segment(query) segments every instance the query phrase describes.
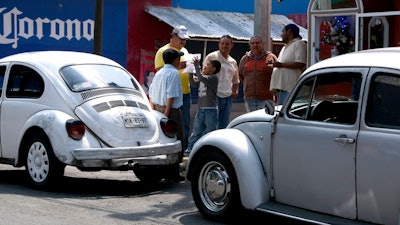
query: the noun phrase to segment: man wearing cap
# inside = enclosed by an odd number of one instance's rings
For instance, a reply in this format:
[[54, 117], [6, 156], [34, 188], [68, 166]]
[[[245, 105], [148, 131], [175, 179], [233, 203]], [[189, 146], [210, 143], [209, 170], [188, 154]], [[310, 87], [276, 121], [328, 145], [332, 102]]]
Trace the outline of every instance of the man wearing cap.
[[[182, 141], [184, 136], [182, 114], [180, 109], [183, 103], [182, 98], [182, 88], [179, 73], [177, 69], [180, 63], [180, 57], [184, 55], [184, 52], [179, 52], [172, 48], [164, 50], [162, 55], [165, 65], [161, 69], [157, 71], [149, 88], [149, 97], [151, 108], [160, 112], [170, 119], [176, 121], [178, 124], [178, 128], [177, 139]], [[180, 181], [184, 179], [179, 174], [179, 164], [171, 165], [171, 178]], [[184, 148], [182, 148], [181, 159], [182, 160]]]
[[277, 59], [273, 64], [274, 69], [272, 73], [270, 85], [270, 90], [274, 95], [278, 104], [280, 105], [284, 103], [290, 92], [293, 88], [301, 74], [304, 70], [306, 65], [307, 59], [307, 50], [306, 43], [302, 41], [302, 38], [299, 33], [299, 27], [294, 24], [288, 24], [283, 28], [281, 36], [283, 41], [285, 45], [281, 50]]
[[[190, 130], [190, 110], [191, 104], [190, 93], [189, 72], [181, 72], [186, 66], [186, 61], [185, 63], [182, 56], [181, 58], [181, 62], [178, 67], [181, 82], [183, 98], [183, 104], [181, 108], [183, 118], [184, 130], [185, 137], [183, 139], [183, 149], [186, 149]], [[171, 35], [170, 42], [159, 49], [156, 54], [155, 59], [155, 63], [154, 61], [156, 71], [160, 70], [164, 65], [163, 57], [163, 52], [167, 49], [172, 48], [179, 52], [181, 52], [187, 55], [189, 54], [187, 49], [184, 47], [186, 42], [189, 38], [188, 32], [186, 26], [180, 25], [175, 27], [172, 31]]]

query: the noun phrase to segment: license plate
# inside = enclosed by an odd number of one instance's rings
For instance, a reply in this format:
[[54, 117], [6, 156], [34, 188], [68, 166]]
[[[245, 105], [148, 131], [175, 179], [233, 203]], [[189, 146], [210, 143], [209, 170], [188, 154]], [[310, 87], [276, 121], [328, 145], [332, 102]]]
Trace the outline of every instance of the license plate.
[[126, 112], [128, 113], [122, 114], [122, 117], [125, 127], [130, 128], [144, 128], [148, 127], [147, 120], [147, 119], [143, 114], [137, 113], [130, 113]]

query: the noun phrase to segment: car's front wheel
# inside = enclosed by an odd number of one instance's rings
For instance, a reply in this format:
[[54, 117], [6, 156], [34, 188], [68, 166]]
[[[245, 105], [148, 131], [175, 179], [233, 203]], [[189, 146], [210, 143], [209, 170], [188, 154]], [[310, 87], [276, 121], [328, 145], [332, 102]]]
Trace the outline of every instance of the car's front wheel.
[[237, 211], [241, 208], [239, 191], [237, 179], [233, 166], [227, 157], [219, 152], [205, 152], [197, 158], [193, 168], [193, 174], [191, 184], [193, 198], [198, 209], [202, 215], [211, 220], [226, 221], [234, 217]]
[[30, 137], [25, 141], [24, 146], [25, 153], [26, 159], [26, 172], [28, 180], [30, 184], [37, 188], [45, 188], [49, 187], [53, 185], [62, 177], [64, 173], [65, 165], [60, 162], [55, 156], [51, 145], [46, 135], [41, 133]]

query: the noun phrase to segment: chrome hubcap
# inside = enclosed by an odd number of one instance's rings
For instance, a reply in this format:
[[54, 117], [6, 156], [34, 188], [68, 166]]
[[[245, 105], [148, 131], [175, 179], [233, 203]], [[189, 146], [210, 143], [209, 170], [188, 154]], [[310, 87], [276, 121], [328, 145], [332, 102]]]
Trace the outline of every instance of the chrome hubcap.
[[33, 181], [37, 182], [41, 182], [45, 180], [47, 178], [49, 170], [49, 159], [48, 154], [45, 147], [42, 143], [38, 142], [34, 142], [31, 146], [28, 151], [27, 162], [27, 168], [30, 175]]
[[200, 174], [199, 181], [199, 185], [198, 185], [200, 196], [205, 206], [211, 211], [217, 212], [223, 210], [227, 204], [230, 200], [231, 190], [231, 185], [230, 180], [225, 168], [220, 163], [216, 162], [208, 162], [203, 168]]

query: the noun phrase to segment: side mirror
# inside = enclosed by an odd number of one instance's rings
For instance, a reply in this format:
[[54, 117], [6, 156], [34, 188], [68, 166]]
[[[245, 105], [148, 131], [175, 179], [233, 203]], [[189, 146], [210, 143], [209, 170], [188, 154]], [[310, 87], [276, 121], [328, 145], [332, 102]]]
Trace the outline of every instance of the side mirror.
[[275, 103], [271, 101], [266, 101], [265, 106], [265, 111], [267, 114], [274, 115], [275, 113]]

